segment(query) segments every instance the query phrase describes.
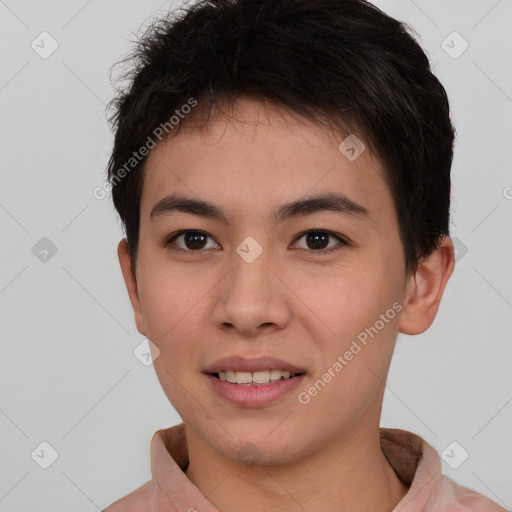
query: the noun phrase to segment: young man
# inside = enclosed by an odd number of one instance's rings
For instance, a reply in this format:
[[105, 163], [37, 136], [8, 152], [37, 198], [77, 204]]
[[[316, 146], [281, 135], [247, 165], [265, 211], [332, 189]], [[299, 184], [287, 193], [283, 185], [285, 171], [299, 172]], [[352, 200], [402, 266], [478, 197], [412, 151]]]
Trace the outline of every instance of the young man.
[[454, 249], [449, 237], [450, 173], [454, 135], [445, 91], [430, 69], [427, 57], [402, 25], [363, 0], [221, 0], [190, 5], [181, 15], [154, 24], [137, 48], [129, 86], [114, 102], [115, 143], [108, 171], [115, 205], [127, 232], [117, 251], [139, 331], [150, 340], [159, 382], [184, 423], [155, 433], [151, 445], [152, 480], [107, 508], [107, 512], [154, 511], [206, 512], [321, 511], [504, 511], [497, 503], [442, 476], [439, 454], [419, 436], [403, 430], [378, 428], [385, 384], [397, 335], [423, 333], [434, 321], [445, 287], [454, 267]]

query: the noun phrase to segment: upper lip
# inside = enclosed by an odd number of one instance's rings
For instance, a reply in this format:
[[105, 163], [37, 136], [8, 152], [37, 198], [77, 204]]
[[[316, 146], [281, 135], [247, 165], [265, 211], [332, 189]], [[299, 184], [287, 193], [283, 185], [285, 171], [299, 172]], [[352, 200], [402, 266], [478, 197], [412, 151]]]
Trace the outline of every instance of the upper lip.
[[277, 369], [284, 371], [288, 371], [291, 373], [306, 373], [305, 370], [285, 361], [275, 357], [266, 355], [255, 357], [246, 357], [234, 355], [216, 360], [215, 362], [205, 368], [203, 372], [210, 374], [217, 373], [221, 371], [238, 371], [253, 372]]

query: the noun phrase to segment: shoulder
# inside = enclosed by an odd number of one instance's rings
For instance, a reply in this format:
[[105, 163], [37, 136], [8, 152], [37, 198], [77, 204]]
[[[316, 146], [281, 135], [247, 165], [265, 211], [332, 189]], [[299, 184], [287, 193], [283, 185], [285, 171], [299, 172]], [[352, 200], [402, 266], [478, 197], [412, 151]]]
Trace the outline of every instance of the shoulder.
[[440, 493], [442, 497], [442, 502], [450, 506], [445, 510], [456, 510], [462, 512], [506, 512], [508, 511], [496, 502], [478, 492], [463, 486], [457, 483], [447, 476], [443, 475], [441, 480]]
[[129, 494], [119, 499], [100, 512], [139, 512], [145, 509], [152, 500], [154, 493], [154, 488], [153, 481], [150, 480]]

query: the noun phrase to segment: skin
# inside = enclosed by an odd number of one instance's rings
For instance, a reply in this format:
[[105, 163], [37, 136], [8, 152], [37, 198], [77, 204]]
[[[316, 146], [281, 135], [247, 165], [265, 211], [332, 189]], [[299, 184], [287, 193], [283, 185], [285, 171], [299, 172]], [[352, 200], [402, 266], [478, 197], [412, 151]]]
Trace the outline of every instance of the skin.
[[[407, 276], [396, 211], [378, 159], [368, 149], [351, 162], [337, 148], [344, 137], [274, 106], [268, 108], [255, 100], [239, 99], [235, 121], [215, 112], [204, 130], [191, 126], [158, 145], [148, 156], [141, 205], [140, 239], [134, 280], [126, 240], [119, 242], [118, 255], [139, 331], [161, 350], [153, 365], [163, 389], [186, 425], [190, 460], [186, 475], [221, 512], [240, 511], [250, 502], [252, 511], [391, 511], [409, 490], [397, 477], [379, 447], [379, 425], [385, 382], [398, 333], [420, 334], [433, 323], [446, 284], [454, 268], [454, 249], [448, 236], [412, 276]], [[216, 359], [234, 354], [246, 356], [273, 355], [307, 370], [305, 385], [267, 406], [256, 408], [237, 407], [217, 395], [202, 370]], [[274, 208], [300, 198], [338, 191], [369, 210], [367, 220], [325, 210], [275, 223], [269, 217]], [[298, 402], [297, 393], [308, 389], [349, 347], [358, 334], [374, 324], [397, 301], [403, 308], [306, 406]], [[231, 225], [181, 211], [149, 219], [152, 207], [165, 196], [176, 192], [215, 203], [225, 210]], [[345, 246], [334, 236], [327, 238], [323, 247], [332, 251], [321, 255], [303, 232], [325, 229], [350, 240]], [[250, 265], [236, 253], [237, 246], [250, 235], [264, 250]], [[181, 229], [200, 230], [209, 234], [202, 248], [182, 235], [165, 248], [164, 240]], [[255, 446], [260, 457], [254, 465], [243, 463], [237, 452], [249, 443]]]

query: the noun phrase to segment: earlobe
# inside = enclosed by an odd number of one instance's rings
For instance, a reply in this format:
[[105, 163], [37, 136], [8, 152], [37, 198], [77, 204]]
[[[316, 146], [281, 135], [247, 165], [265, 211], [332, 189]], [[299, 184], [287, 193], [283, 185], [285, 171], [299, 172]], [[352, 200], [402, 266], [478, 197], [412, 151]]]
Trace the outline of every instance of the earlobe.
[[411, 335], [419, 334], [427, 330], [433, 322], [437, 313], [445, 287], [453, 271], [455, 263], [454, 247], [450, 238], [445, 236], [438, 247], [433, 251], [429, 257], [422, 261], [415, 275], [410, 277], [406, 290], [403, 312], [400, 319], [399, 328], [400, 332]]
[[118, 243], [118, 257], [126, 287], [128, 292], [135, 318], [137, 329], [142, 335], [147, 336], [145, 323], [140, 304], [137, 282], [132, 271], [131, 261], [129, 247], [126, 239], [124, 238]]

